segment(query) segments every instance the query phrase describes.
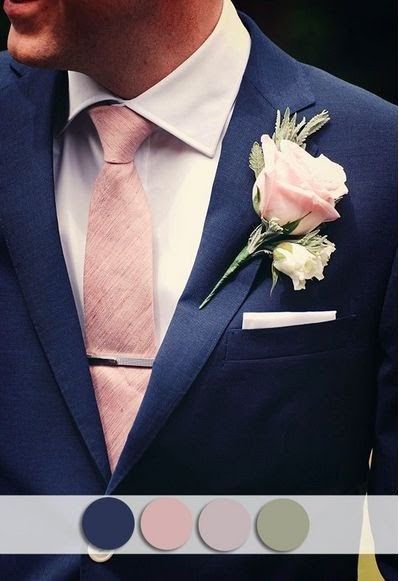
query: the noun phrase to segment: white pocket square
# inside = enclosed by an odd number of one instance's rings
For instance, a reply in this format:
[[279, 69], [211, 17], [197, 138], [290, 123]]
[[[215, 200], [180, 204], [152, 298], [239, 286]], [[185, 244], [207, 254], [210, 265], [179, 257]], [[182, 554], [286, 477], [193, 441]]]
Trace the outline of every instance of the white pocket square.
[[335, 320], [337, 311], [306, 311], [304, 312], [245, 312], [243, 315], [242, 329], [261, 329], [301, 325], [325, 322]]

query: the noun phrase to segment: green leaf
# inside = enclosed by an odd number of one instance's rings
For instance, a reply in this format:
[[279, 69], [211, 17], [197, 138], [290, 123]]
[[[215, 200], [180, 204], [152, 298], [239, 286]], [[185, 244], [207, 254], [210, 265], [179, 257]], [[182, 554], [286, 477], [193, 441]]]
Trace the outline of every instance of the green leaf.
[[245, 246], [236, 257], [222, 277], [214, 287], [210, 293], [206, 298], [201, 304], [198, 309], [204, 308], [209, 301], [213, 298], [220, 288], [220, 287], [226, 283], [229, 278], [233, 275], [235, 271], [243, 265], [250, 257], [247, 246]]
[[262, 148], [258, 142], [254, 142], [250, 153], [249, 160], [249, 167], [254, 171], [256, 179], [263, 169], [265, 165], [263, 152]]
[[303, 118], [299, 124], [297, 124], [293, 132], [292, 136], [292, 140], [296, 142], [296, 138], [299, 132], [306, 123], [306, 119], [304, 116]]
[[329, 122], [330, 118], [327, 110], [323, 110], [322, 112], [316, 115], [308, 122], [306, 124], [297, 136], [296, 141], [297, 144], [303, 147], [305, 146], [306, 139], [311, 135], [315, 133], [322, 128], [325, 124]]
[[289, 235], [295, 230], [300, 223], [302, 219], [302, 218], [295, 221], [290, 222], [283, 226], [284, 234]]
[[320, 229], [316, 229], [306, 234], [296, 242], [298, 243], [305, 246], [314, 243], [312, 242], [314, 238], [318, 239], [322, 238], [326, 238], [326, 236], [322, 237], [318, 236], [320, 231]]
[[281, 126], [281, 128], [286, 128], [288, 121], [289, 123], [290, 115], [290, 109], [291, 108], [287, 107], [284, 114], [283, 120]]
[[257, 186], [254, 188], [252, 200], [253, 204], [253, 207], [256, 213], [260, 216], [261, 214], [260, 210], [260, 206], [261, 196], [259, 188]]
[[303, 216], [299, 219], [288, 223], [283, 226], [283, 228], [284, 234], [288, 235], [292, 233], [297, 227], [304, 218], [308, 216], [311, 212], [308, 212], [307, 214]]
[[282, 120], [281, 117], [281, 111], [277, 112], [275, 128], [273, 138], [278, 148], [282, 140], [288, 140], [298, 144], [299, 145], [304, 148], [306, 147], [306, 139], [311, 135], [323, 127], [330, 119], [328, 111], [324, 110], [310, 119], [310, 121], [306, 123], [306, 119], [304, 117], [297, 125], [297, 116], [296, 112], [291, 118], [289, 108], [286, 109]]
[[276, 144], [279, 146], [280, 142], [285, 139], [288, 139], [291, 131], [290, 113], [290, 109], [286, 108], [283, 118], [278, 131], [276, 132], [275, 137]]
[[292, 117], [288, 124], [287, 129], [287, 135], [286, 139], [291, 140], [292, 142], [295, 130], [297, 117], [297, 116], [296, 112]]
[[275, 131], [273, 137], [274, 140], [274, 136], [277, 135], [280, 129], [281, 121], [281, 113], [279, 109], [277, 112], [277, 113], [275, 125]]

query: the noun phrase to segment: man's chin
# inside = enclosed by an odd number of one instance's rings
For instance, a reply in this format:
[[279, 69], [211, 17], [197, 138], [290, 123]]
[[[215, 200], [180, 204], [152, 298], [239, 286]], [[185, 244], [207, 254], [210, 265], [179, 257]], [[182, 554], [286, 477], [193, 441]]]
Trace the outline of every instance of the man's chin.
[[8, 38], [7, 47], [10, 54], [15, 60], [23, 64], [34, 67], [53, 68], [58, 60], [54, 50], [54, 44], [41, 38], [34, 39], [31, 35], [25, 35], [18, 32], [11, 26]]

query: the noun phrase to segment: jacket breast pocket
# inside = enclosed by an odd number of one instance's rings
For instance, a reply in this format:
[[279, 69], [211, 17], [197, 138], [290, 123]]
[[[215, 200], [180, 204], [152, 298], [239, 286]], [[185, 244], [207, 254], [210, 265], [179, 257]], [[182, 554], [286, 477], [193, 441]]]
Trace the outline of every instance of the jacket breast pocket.
[[353, 339], [357, 316], [349, 315], [332, 321], [275, 328], [245, 330], [239, 329], [231, 329], [227, 331], [227, 340], [225, 356], [226, 361], [252, 360], [270, 358], [297, 356], [344, 348], [350, 345]]

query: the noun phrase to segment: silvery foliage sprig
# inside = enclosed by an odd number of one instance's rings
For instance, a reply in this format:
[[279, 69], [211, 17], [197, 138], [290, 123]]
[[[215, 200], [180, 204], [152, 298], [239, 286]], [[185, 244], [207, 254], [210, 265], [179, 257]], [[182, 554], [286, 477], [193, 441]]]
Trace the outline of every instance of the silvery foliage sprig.
[[[201, 309], [206, 306], [219, 290], [237, 270], [254, 257], [262, 255], [273, 255], [273, 249], [283, 241], [293, 241], [303, 244], [311, 251], [323, 245], [326, 237], [319, 236], [319, 230], [311, 232], [301, 237], [291, 235], [305, 216], [297, 220], [281, 226], [277, 217], [273, 217], [267, 220], [261, 216], [261, 222], [250, 235], [246, 245], [235, 258], [225, 273], [199, 307]], [[272, 138], [278, 148], [282, 140], [289, 140], [306, 149], [306, 139], [324, 126], [330, 119], [328, 112], [324, 110], [306, 122], [304, 117], [298, 124], [296, 112], [291, 118], [290, 108], [286, 108], [283, 118], [278, 110], [276, 119], [275, 128]], [[265, 164], [262, 147], [258, 142], [254, 142], [249, 157], [249, 166], [257, 178], [264, 168]], [[258, 188], [254, 188], [253, 205], [255, 212], [260, 216], [260, 192]], [[272, 266], [272, 291], [278, 279], [278, 273]]]

